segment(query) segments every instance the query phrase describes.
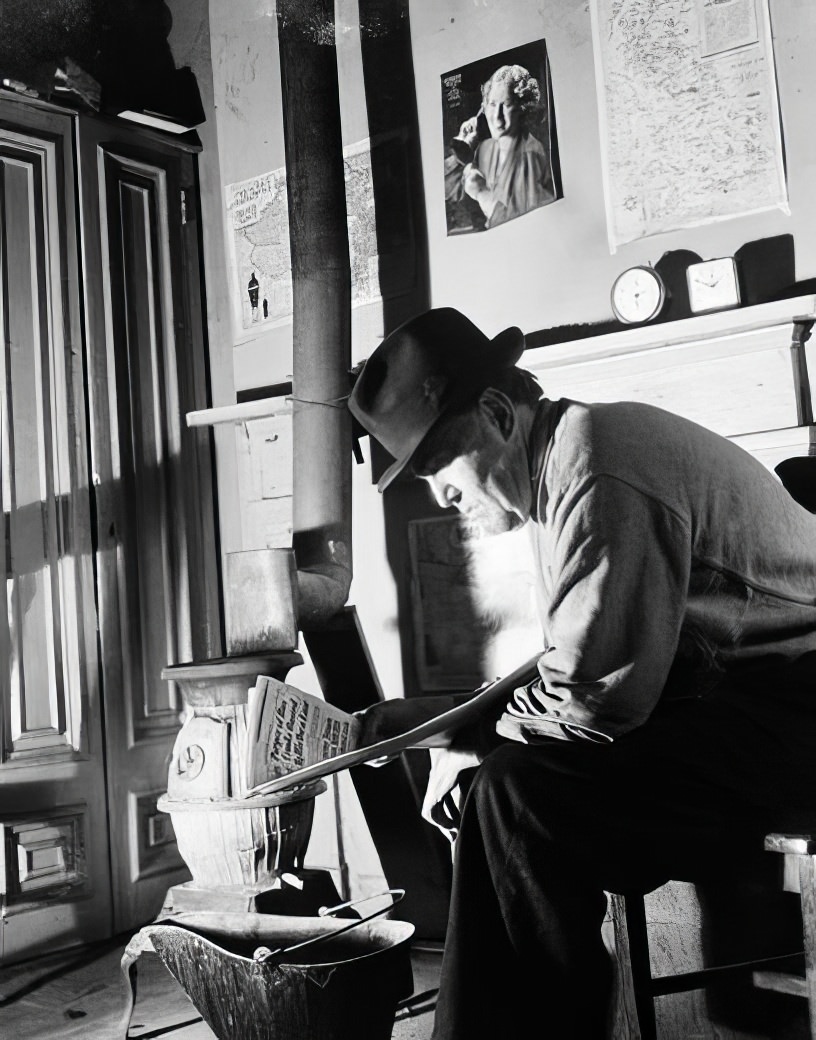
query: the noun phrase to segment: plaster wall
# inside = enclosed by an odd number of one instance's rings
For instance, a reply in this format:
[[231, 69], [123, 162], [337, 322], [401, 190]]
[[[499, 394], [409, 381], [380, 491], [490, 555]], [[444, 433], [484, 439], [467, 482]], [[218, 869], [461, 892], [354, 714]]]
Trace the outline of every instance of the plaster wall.
[[[204, 281], [209, 352], [211, 395], [213, 406], [229, 405], [235, 402], [234, 366], [226, 255], [223, 247], [224, 230], [221, 152], [218, 120], [214, 118], [218, 105], [215, 94], [211, 50], [210, 20], [207, 0], [170, 0], [172, 26], [168, 39], [177, 67], [189, 66], [194, 72], [207, 118], [196, 130], [203, 144], [199, 162], [199, 182], [201, 207], [200, 224], [204, 257]], [[221, 546], [222, 553], [240, 546], [240, 510], [236, 508], [239, 496], [233, 431], [229, 428], [215, 426], [214, 435]]]
[[[816, 176], [816, 139], [810, 131], [810, 100], [816, 86], [812, 54], [816, 37], [816, 8], [806, 0], [770, 0], [790, 200], [790, 217], [779, 210], [640, 240], [611, 253], [607, 242], [590, 15], [588, 0], [410, 0], [410, 14], [426, 204], [432, 305], [457, 305], [491, 334], [513, 323], [525, 330], [610, 319], [609, 291], [616, 274], [632, 264], [657, 261], [667, 250], [687, 248], [707, 257], [730, 254], [751, 239], [790, 233], [795, 238], [797, 279], [816, 277], [816, 199], [811, 186]], [[231, 324], [224, 186], [285, 166], [276, 17], [273, 0], [175, 0], [172, 43], [178, 64], [191, 61], [213, 115], [199, 130], [205, 145], [201, 165], [203, 219], [214, 404], [229, 403], [236, 391], [283, 382], [291, 376], [291, 324], [259, 328], [256, 336], [239, 341]], [[454, 68], [543, 37], [547, 41], [557, 122], [564, 198], [484, 233], [453, 237], [446, 236], [442, 176], [443, 151], [440, 76]], [[386, 559], [381, 505], [367, 465], [354, 467], [355, 575], [351, 600], [358, 605], [383, 687], [389, 697], [402, 694], [396, 592]], [[360, 34], [356, 0], [336, 0], [343, 139], [348, 146], [368, 134], [360, 52]], [[235, 429], [216, 427], [223, 551], [256, 548], [241, 521], [242, 503], [235, 459]], [[379, 307], [354, 308], [352, 360], [361, 360], [373, 350], [384, 331]], [[282, 454], [278, 466], [292, 465]]]
[[[234, 0], [229, 4], [210, 0], [210, 30], [215, 118], [217, 129], [223, 206], [223, 187], [285, 166], [277, 26], [274, 0]], [[357, 5], [349, 0], [336, 0], [338, 73], [341, 81], [341, 109], [344, 146], [357, 143], [368, 136], [360, 51]], [[235, 343], [233, 354], [235, 387], [240, 390], [280, 383], [292, 378], [292, 327], [288, 324], [259, 327], [257, 334]], [[355, 312], [355, 321], [366, 329], [365, 343], [376, 343], [382, 331], [378, 308], [369, 307]], [[228, 228], [222, 219], [223, 251], [228, 256]]]
[[[425, 189], [433, 305], [450, 304], [465, 310], [490, 333], [512, 323], [530, 331], [555, 325], [599, 321], [612, 318], [608, 292], [617, 273], [633, 264], [657, 261], [664, 252], [684, 247], [707, 257], [729, 254], [751, 239], [788, 233], [795, 236], [798, 280], [816, 276], [816, 199], [811, 187], [816, 174], [816, 139], [810, 131], [810, 100], [816, 88], [816, 71], [810, 57], [816, 44], [816, 8], [806, 0], [770, 0], [790, 202], [790, 217], [778, 210], [643, 239], [610, 252], [607, 241], [590, 17], [588, 0], [411, 0], [410, 13]], [[486, 233], [453, 237], [446, 236], [442, 184], [441, 75], [453, 68], [540, 38], [546, 39], [550, 59], [564, 198]], [[274, 0], [210, 0], [208, 16], [211, 63], [201, 59], [202, 28], [196, 22], [205, 0], [174, 0], [171, 42], [178, 65], [189, 59], [200, 80], [209, 78], [215, 122], [200, 129], [205, 145], [204, 164], [215, 173], [223, 211], [223, 186], [284, 166], [279, 64]], [[214, 351], [233, 360], [237, 390], [284, 381], [291, 373], [291, 325], [259, 329], [256, 337], [233, 346], [228, 322]], [[356, 2], [336, 0], [344, 144], [353, 144], [367, 136]], [[226, 291], [227, 232], [222, 214], [211, 213], [205, 223], [209, 267], [222, 240], [220, 281], [207, 287], [218, 300]], [[355, 311], [354, 359], [367, 357], [383, 331], [378, 313], [370, 308]], [[217, 135], [217, 171], [209, 142]]]
[[[816, 140], [811, 130], [812, 99], [816, 85], [813, 53], [816, 42], [816, 7], [807, 0], [769, 0], [789, 187], [790, 217], [779, 210], [651, 237], [621, 246], [613, 256], [607, 241], [590, 12], [587, 0], [447, 0], [443, 3], [412, 0], [410, 9], [428, 223], [432, 304], [458, 306], [491, 335], [514, 323], [526, 332], [559, 325], [611, 320], [609, 292], [616, 275], [631, 265], [657, 262], [665, 251], [689, 248], [705, 258], [730, 255], [748, 241], [781, 234], [795, 235], [797, 280], [816, 276], [816, 199], [812, 187], [816, 173]], [[550, 59], [564, 198], [488, 232], [447, 238], [442, 185], [443, 150], [440, 77], [452, 69], [544, 37]]]

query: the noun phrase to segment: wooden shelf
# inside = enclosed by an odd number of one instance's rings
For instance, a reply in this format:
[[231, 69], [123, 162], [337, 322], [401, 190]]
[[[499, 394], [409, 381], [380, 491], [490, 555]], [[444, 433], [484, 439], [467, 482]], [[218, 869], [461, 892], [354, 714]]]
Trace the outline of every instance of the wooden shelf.
[[729, 439], [751, 453], [770, 469], [774, 469], [778, 463], [790, 457], [816, 454], [816, 425], [805, 425], [733, 436]]
[[690, 418], [737, 442], [771, 469], [788, 456], [816, 454], [816, 432], [812, 423], [813, 409], [807, 359], [816, 344], [793, 343], [794, 323], [799, 319], [816, 321], [816, 296], [804, 295], [780, 301], [700, 315], [672, 322], [633, 328], [527, 350], [519, 364], [537, 376], [547, 396], [589, 401], [633, 400], [654, 404]]
[[254, 419], [265, 418], [292, 413], [292, 402], [290, 397], [277, 396], [258, 400], [188, 412], [186, 416], [186, 422], [188, 427], [210, 426], [222, 423], [233, 422], [243, 422]]
[[805, 295], [780, 301], [700, 315], [675, 321], [636, 327], [603, 335], [578, 339], [526, 350], [521, 363], [525, 368], [537, 371], [569, 364], [583, 363], [647, 351], [705, 343], [709, 348], [718, 341], [727, 341], [790, 326], [797, 317], [816, 317], [816, 295]]

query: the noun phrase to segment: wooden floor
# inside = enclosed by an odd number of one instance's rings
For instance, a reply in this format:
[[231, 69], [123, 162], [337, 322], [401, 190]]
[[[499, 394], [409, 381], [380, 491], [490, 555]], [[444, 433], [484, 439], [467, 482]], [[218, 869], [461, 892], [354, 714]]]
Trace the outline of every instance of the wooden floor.
[[[5, 1040], [124, 1040], [122, 1017], [127, 995], [118, 969], [127, 938], [100, 948], [45, 958], [27, 964], [0, 970], [0, 1039]], [[138, 963], [137, 998], [128, 1033], [129, 1040], [213, 1040], [214, 1035], [183, 991], [155, 954], [143, 954]], [[414, 994], [398, 1011], [391, 1040], [426, 1040], [430, 1036], [441, 955], [433, 944], [413, 948]]]
[[[129, 936], [93, 950], [63, 954], [0, 970], [0, 1040], [125, 1040], [121, 1017], [127, 1001], [118, 965]], [[128, 1034], [129, 1040], [213, 1040], [214, 1036], [184, 992], [154, 953], [146, 953], [138, 961], [137, 999]], [[704, 993], [665, 996], [658, 1001], [658, 1034], [667, 1040], [804, 1040], [809, 1036], [804, 1002], [772, 994], [773, 999], [792, 1002], [793, 1007], [779, 1003], [779, 1013], [759, 1027], [738, 1029], [714, 1023], [708, 1017]], [[414, 997], [404, 1001], [397, 1014], [391, 1040], [429, 1040], [442, 953], [435, 944], [418, 944], [413, 949]], [[610, 1030], [614, 1040], [630, 1035], [619, 1023]]]

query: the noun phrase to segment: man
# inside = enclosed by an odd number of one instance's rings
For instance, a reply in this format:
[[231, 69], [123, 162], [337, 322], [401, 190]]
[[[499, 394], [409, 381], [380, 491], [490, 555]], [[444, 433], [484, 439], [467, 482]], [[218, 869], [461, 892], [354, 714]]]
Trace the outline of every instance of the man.
[[[608, 891], [648, 891], [672, 877], [700, 880], [760, 849], [765, 832], [779, 826], [779, 811], [816, 810], [812, 773], [816, 736], [816, 518], [796, 503], [772, 473], [731, 442], [659, 408], [631, 403], [591, 405], [545, 398], [530, 375], [515, 367], [524, 350], [521, 332], [513, 328], [490, 340], [459, 312], [444, 307], [421, 315], [387, 337], [363, 366], [349, 402], [353, 415], [396, 459], [380, 481], [381, 491], [406, 468], [427, 482], [438, 504], [459, 509], [465, 521], [485, 533], [500, 534], [531, 519], [535, 525], [542, 634], [539, 681], [517, 692], [495, 727], [465, 801], [457, 839], [450, 915], [434, 1034], [435, 1040], [525, 1037], [532, 1021], [542, 1037], [603, 1038], [612, 971], [600, 934]], [[444, 802], [473, 749], [465, 740], [435, 761], [426, 804]]]

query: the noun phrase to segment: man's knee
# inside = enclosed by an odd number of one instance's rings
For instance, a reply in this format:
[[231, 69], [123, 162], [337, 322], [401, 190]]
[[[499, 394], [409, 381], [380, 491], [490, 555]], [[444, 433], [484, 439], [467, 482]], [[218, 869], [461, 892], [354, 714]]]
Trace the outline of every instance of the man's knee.
[[[566, 742], [549, 741], [538, 745], [513, 744], [500, 747], [487, 757], [476, 772], [464, 809], [461, 835], [468, 843], [472, 835], [477, 835], [479, 843], [496, 862], [506, 866], [512, 857], [516, 869], [533, 871], [541, 882], [568, 877], [601, 887], [600, 868], [613, 844], [608, 815], [602, 808], [601, 778], [587, 767], [582, 749]], [[588, 843], [589, 835], [593, 843], [591, 854]]]
[[479, 791], [500, 790], [506, 787], [512, 787], [520, 782], [524, 782], [529, 775], [531, 770], [530, 747], [527, 745], [515, 744], [503, 744], [489, 753], [482, 762], [474, 776], [474, 787]]
[[597, 816], [605, 782], [602, 755], [602, 749], [559, 740], [550, 740], [534, 745], [511, 743], [500, 746], [489, 754], [476, 771], [467, 800], [483, 821], [490, 816], [548, 819], [555, 825], [559, 819], [571, 828], [578, 819], [588, 823]]

